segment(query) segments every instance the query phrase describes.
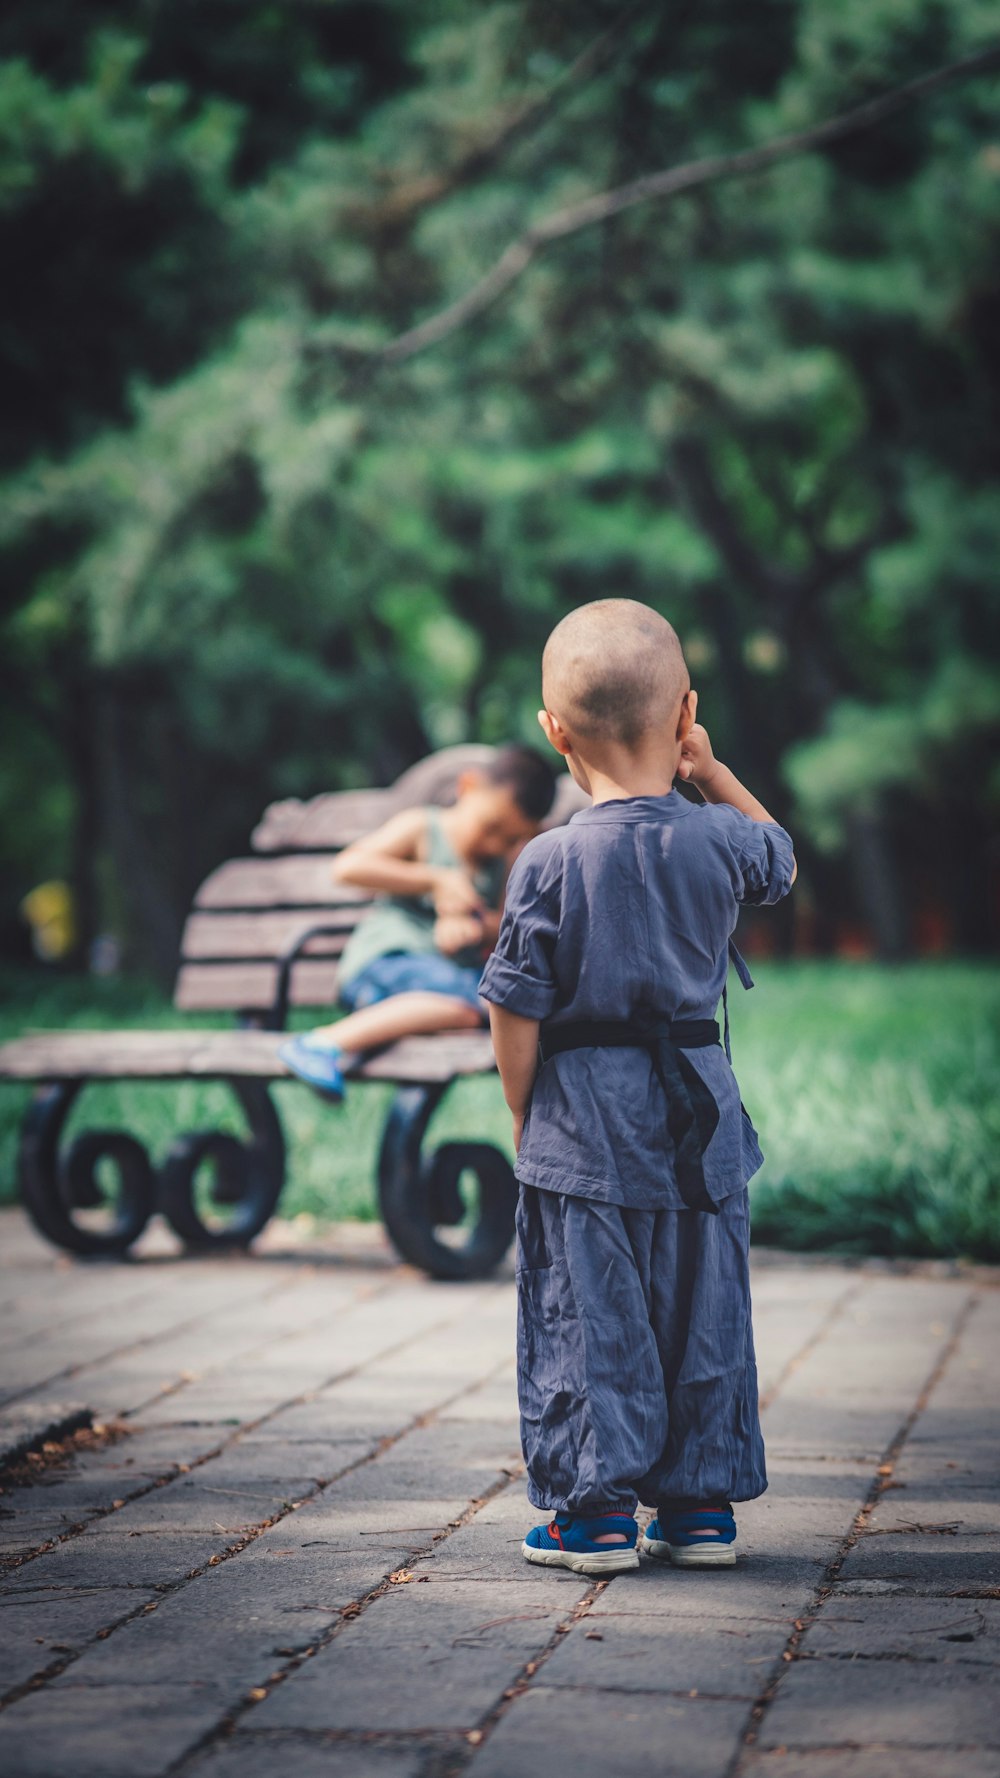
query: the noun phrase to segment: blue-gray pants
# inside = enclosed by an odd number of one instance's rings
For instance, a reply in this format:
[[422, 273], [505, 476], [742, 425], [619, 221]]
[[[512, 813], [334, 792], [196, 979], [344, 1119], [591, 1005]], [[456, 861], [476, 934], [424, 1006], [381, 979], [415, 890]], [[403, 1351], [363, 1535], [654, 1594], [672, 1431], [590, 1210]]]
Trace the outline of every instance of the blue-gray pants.
[[521, 1185], [518, 1212], [518, 1387], [529, 1499], [542, 1509], [590, 1515], [672, 1500], [749, 1499], [762, 1494], [767, 1484], [759, 1419], [748, 1271], [749, 1208], [745, 1189], [723, 1201], [717, 1216], [690, 1210], [634, 1210]]

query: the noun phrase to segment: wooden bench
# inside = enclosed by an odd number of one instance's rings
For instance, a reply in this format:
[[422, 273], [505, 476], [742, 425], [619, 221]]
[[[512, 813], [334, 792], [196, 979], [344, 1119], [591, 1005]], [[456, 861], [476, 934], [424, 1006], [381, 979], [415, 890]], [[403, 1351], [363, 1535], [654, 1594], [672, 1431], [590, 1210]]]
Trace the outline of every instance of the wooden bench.
[[[158, 1209], [191, 1249], [246, 1245], [260, 1232], [277, 1205], [285, 1174], [285, 1141], [268, 1083], [288, 1077], [278, 1054], [290, 1007], [329, 1008], [336, 998], [338, 957], [371, 897], [332, 883], [330, 867], [336, 852], [408, 805], [452, 802], [458, 774], [491, 758], [488, 746], [446, 748], [419, 763], [387, 789], [340, 793], [271, 805], [252, 836], [253, 856], [223, 863], [202, 884], [184, 930], [174, 1003], [180, 1010], [235, 1013], [236, 1029], [39, 1033], [0, 1045], [0, 1078], [38, 1082], [22, 1131], [18, 1170], [23, 1201], [36, 1226], [51, 1241], [78, 1254], [123, 1254]], [[478, 1140], [442, 1143], [428, 1153], [422, 1146], [432, 1116], [454, 1079], [495, 1069], [489, 1034], [469, 1031], [405, 1039], [369, 1057], [354, 1078], [393, 1082], [398, 1087], [384, 1127], [378, 1163], [378, 1200], [387, 1231], [403, 1257], [438, 1277], [480, 1277], [498, 1264], [512, 1239], [515, 1190], [512, 1169], [500, 1149]], [[237, 1099], [247, 1128], [244, 1139], [219, 1130], [178, 1133], [159, 1167], [133, 1132], [92, 1129], [62, 1141], [67, 1116], [87, 1082], [112, 1079], [179, 1081], [193, 1078], [226, 1082]], [[566, 819], [583, 800], [568, 776], [562, 779], [549, 825]], [[475, 1204], [467, 1207], [462, 1188], [475, 1177]], [[209, 1208], [196, 1184], [209, 1172]], [[105, 1187], [109, 1166], [116, 1180], [110, 1194]]]

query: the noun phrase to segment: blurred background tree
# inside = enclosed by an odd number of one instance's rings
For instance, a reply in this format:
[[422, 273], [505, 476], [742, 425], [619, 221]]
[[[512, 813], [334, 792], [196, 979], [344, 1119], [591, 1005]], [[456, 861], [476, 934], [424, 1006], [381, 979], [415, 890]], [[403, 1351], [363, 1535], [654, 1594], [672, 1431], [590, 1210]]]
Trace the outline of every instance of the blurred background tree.
[[402, 363], [386, 344], [469, 289], [512, 240], [548, 213], [639, 175], [797, 130], [985, 46], [997, 22], [986, 0], [719, 0], [712, 8], [525, 0], [286, 0], [281, 6], [164, 0], [72, 7], [63, 0], [13, 1], [0, 25], [0, 231], [7, 269], [1, 325], [4, 595], [0, 615], [0, 934], [17, 945], [17, 904], [36, 881], [65, 875], [76, 889], [80, 943], [110, 925], [135, 959], [169, 975], [189, 897], [212, 863], [239, 850], [268, 799], [388, 779], [429, 748], [465, 738], [534, 737], [540, 645], [572, 604], [613, 593], [651, 601], [679, 625], [716, 743], [796, 830], [803, 890], [779, 930], [784, 947], [984, 950], [996, 942], [1000, 607], [994, 589], [1000, 542], [1000, 155], [995, 70], [955, 84], [868, 130], [758, 173], [631, 209], [551, 245], [485, 313]]

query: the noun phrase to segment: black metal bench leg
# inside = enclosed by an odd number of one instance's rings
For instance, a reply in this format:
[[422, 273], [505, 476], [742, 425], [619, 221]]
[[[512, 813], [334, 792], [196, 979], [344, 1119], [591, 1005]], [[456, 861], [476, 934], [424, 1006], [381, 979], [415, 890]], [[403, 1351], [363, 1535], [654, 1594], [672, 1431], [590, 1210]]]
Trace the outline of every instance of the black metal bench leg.
[[[123, 1255], [141, 1233], [156, 1206], [156, 1179], [147, 1151], [137, 1139], [123, 1131], [95, 1129], [83, 1132], [63, 1148], [59, 1145], [65, 1121], [80, 1091], [81, 1082], [55, 1082], [39, 1087], [23, 1123], [19, 1157], [20, 1188], [25, 1208], [37, 1228], [48, 1240], [76, 1254], [95, 1256]], [[106, 1186], [108, 1165], [114, 1169], [116, 1183], [110, 1192]], [[100, 1224], [92, 1214], [100, 1209], [106, 1212]]]
[[[239, 1101], [249, 1128], [249, 1139], [244, 1141], [226, 1132], [208, 1130], [184, 1133], [173, 1140], [159, 1175], [159, 1208], [188, 1247], [211, 1251], [247, 1245], [261, 1230], [276, 1208], [285, 1177], [285, 1143], [281, 1124], [266, 1085], [257, 1079], [230, 1078], [227, 1083]], [[204, 1169], [209, 1172], [208, 1202], [204, 1210], [195, 1199], [198, 1175]]]
[[513, 1237], [517, 1189], [513, 1171], [506, 1157], [493, 1145], [476, 1141], [443, 1143], [426, 1156], [421, 1149], [431, 1119], [450, 1083], [404, 1087], [397, 1091], [385, 1125], [378, 1166], [379, 1205], [387, 1231], [403, 1258], [441, 1279], [468, 1279], [488, 1275], [506, 1254]]
[[[142, 1143], [127, 1131], [88, 1128], [68, 1143], [61, 1142], [66, 1119], [86, 1082], [48, 1082], [37, 1091], [23, 1123], [19, 1160], [21, 1196], [38, 1231], [55, 1244], [82, 1256], [121, 1256], [135, 1242], [155, 1210], [160, 1209], [188, 1247], [214, 1250], [245, 1245], [262, 1229], [276, 1207], [285, 1175], [285, 1141], [266, 1083], [235, 1077], [228, 1082], [243, 1110], [249, 1133], [245, 1141], [225, 1132], [208, 1130], [183, 1134], [174, 1141], [158, 1173]], [[199, 1176], [206, 1178], [205, 1190], [198, 1190]]]

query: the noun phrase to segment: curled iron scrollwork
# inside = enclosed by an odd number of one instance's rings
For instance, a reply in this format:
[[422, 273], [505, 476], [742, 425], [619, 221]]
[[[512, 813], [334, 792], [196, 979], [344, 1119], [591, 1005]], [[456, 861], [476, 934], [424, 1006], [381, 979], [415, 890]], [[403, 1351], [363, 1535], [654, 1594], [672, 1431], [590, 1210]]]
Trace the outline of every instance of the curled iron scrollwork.
[[22, 1130], [19, 1164], [22, 1201], [36, 1227], [49, 1241], [82, 1256], [121, 1256], [134, 1244], [155, 1211], [160, 1209], [187, 1246], [202, 1249], [245, 1245], [263, 1228], [277, 1204], [284, 1180], [285, 1146], [281, 1126], [265, 1084], [255, 1080], [229, 1080], [249, 1128], [245, 1139], [222, 1131], [193, 1132], [175, 1138], [161, 1168], [156, 1169], [144, 1145], [130, 1132], [91, 1128], [63, 1141], [64, 1126], [85, 1082], [48, 1082], [37, 1091]]
[[498, 1148], [483, 1142], [448, 1141], [425, 1155], [421, 1148], [431, 1119], [446, 1090], [446, 1085], [402, 1087], [396, 1094], [385, 1128], [379, 1160], [379, 1202], [386, 1229], [402, 1257], [438, 1278], [459, 1280], [485, 1276], [498, 1265], [513, 1239], [517, 1186], [510, 1163]]
[[[191, 1248], [210, 1249], [245, 1245], [263, 1228], [277, 1205], [285, 1174], [285, 1146], [281, 1125], [266, 1086], [259, 1081], [232, 1079], [229, 1083], [242, 1108], [249, 1129], [245, 1140], [225, 1132], [210, 1130], [183, 1133], [173, 1141], [160, 1171], [159, 1207], [181, 1239]], [[199, 1176], [207, 1176], [205, 1187], [199, 1190]]]
[[22, 1200], [36, 1226], [52, 1243], [83, 1256], [120, 1255], [127, 1251], [144, 1229], [157, 1204], [156, 1174], [145, 1147], [130, 1133], [111, 1129], [89, 1129], [61, 1145], [63, 1127], [83, 1083], [48, 1083], [37, 1092], [26, 1118], [20, 1147], [20, 1177]]

